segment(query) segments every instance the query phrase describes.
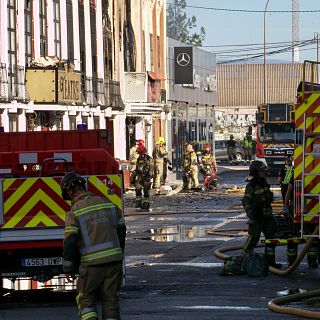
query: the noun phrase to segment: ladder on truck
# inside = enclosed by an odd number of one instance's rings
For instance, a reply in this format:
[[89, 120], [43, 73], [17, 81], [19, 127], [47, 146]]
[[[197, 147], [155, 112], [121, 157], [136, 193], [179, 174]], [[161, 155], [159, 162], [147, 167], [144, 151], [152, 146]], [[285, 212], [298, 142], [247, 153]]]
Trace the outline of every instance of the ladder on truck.
[[[318, 132], [313, 127], [313, 123], [320, 123], [320, 113], [311, 113], [309, 114], [305, 113], [304, 115], [302, 145], [303, 147], [302, 162], [302, 170], [301, 193], [301, 238], [320, 238], [320, 228], [317, 234], [312, 234], [318, 225], [320, 227], [320, 192], [314, 189], [310, 191], [307, 188], [309, 183], [313, 183], [311, 181], [318, 178], [320, 182], [320, 128]], [[312, 202], [314, 206], [312, 212], [308, 211], [310, 210], [309, 206]], [[310, 131], [308, 128], [309, 127], [313, 128]], [[320, 187], [319, 183], [315, 184]], [[310, 142], [311, 138], [314, 140]], [[313, 221], [317, 221], [317, 224]]]

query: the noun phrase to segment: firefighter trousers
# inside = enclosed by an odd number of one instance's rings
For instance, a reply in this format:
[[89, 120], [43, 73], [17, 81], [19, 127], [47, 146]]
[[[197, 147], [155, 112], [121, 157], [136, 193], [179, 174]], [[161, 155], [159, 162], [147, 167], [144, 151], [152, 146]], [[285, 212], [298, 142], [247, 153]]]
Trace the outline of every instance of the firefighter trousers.
[[80, 319], [87, 320], [99, 319], [97, 307], [97, 300], [101, 300], [102, 306], [102, 311], [103, 319], [108, 319], [120, 320], [119, 300], [122, 278], [122, 261], [117, 261], [115, 262], [93, 266], [80, 266], [79, 272], [79, 276], [77, 284], [77, 303]]
[[262, 231], [266, 239], [274, 237], [275, 234], [277, 230], [277, 227], [276, 222], [273, 216], [265, 216], [258, 220], [259, 219], [252, 220], [252, 223], [249, 223], [249, 228], [248, 230], [249, 236], [245, 244], [244, 248], [246, 251], [250, 251], [254, 250], [254, 249], [258, 243], [261, 235]]

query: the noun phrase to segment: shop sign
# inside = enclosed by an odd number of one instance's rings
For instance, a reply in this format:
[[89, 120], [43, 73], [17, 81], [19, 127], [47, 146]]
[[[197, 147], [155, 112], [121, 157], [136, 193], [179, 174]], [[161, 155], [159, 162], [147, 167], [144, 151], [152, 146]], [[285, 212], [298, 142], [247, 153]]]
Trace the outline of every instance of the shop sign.
[[77, 103], [81, 102], [81, 77], [80, 73], [61, 70], [59, 70], [58, 73], [58, 103], [70, 104], [71, 103]]

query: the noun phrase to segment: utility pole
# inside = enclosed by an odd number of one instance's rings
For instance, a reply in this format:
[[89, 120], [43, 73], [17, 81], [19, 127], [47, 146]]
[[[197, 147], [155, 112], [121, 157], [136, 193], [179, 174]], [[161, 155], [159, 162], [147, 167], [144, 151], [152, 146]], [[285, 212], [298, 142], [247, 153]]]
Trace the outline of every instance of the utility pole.
[[[317, 31], [315, 34], [314, 32], [314, 38], [316, 41], [317, 50], [316, 55], [317, 59], [316, 57], [318, 63], [319, 63], [319, 43], [320, 35]], [[320, 77], [319, 71], [320, 73], [319, 65], [317, 64], [316, 66], [317, 72], [316, 74], [317, 76], [316, 82], [319, 83]]]
[[264, 14], [264, 102], [266, 105], [266, 99], [267, 101], [266, 94], [267, 90], [266, 71], [266, 13], [268, 5], [268, 4], [270, 0], [267, 0], [265, 7]]
[[298, 44], [299, 46], [299, 0], [292, 0], [292, 63], [298, 63], [300, 59], [299, 54], [299, 49]]

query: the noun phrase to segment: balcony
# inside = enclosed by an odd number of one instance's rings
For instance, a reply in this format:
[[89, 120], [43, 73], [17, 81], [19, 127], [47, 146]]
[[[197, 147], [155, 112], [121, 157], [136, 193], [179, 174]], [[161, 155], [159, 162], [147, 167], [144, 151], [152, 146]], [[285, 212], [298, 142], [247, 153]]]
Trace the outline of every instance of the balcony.
[[110, 107], [114, 110], [116, 110], [120, 111], [124, 110], [124, 104], [121, 97], [120, 86], [120, 82], [115, 81], [111, 80], [107, 80], [109, 81], [105, 81], [105, 105], [106, 107]]
[[153, 72], [125, 72], [124, 75], [123, 98], [125, 103], [136, 104], [134, 103], [142, 104], [140, 103], [149, 104], [159, 104], [163, 102], [161, 98], [161, 81], [165, 79]]

